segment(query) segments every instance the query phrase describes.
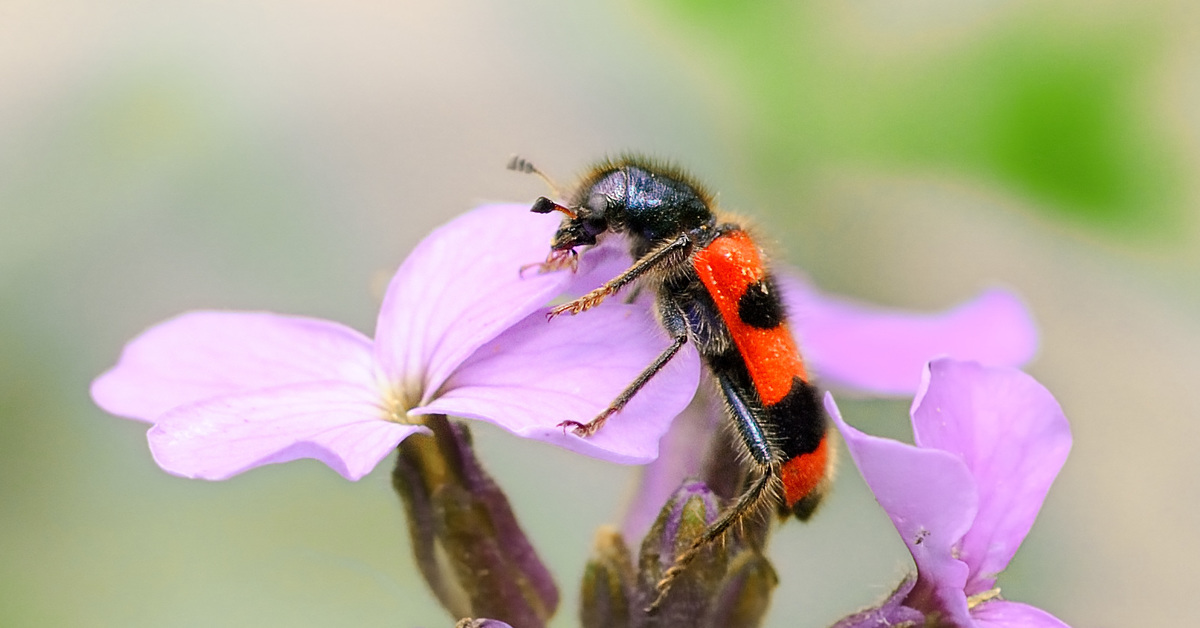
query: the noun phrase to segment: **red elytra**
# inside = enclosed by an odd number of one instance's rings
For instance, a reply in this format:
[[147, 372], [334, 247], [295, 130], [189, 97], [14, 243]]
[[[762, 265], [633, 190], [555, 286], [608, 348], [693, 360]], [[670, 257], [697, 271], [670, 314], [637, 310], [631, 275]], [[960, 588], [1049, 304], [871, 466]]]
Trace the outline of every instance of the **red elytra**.
[[745, 363], [762, 402], [771, 406], [782, 400], [791, 390], [793, 376], [807, 382], [808, 377], [790, 329], [786, 323], [767, 329], [756, 328], [743, 322], [739, 313], [739, 303], [748, 288], [764, 279], [767, 275], [757, 246], [745, 231], [733, 231], [717, 238], [706, 247], [695, 253], [693, 264], [700, 278], [712, 296], [724, 321]]

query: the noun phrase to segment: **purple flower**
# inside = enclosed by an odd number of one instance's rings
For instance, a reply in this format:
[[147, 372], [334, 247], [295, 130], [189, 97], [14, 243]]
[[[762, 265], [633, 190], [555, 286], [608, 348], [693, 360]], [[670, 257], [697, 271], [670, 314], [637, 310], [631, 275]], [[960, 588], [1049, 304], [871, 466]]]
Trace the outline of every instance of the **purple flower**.
[[669, 342], [644, 307], [610, 303], [583, 317], [565, 317], [548, 325], [544, 306], [555, 296], [598, 281], [585, 260], [579, 274], [557, 273], [519, 277], [520, 267], [543, 258], [556, 226], [530, 217], [526, 205], [485, 206], [444, 225], [419, 244], [391, 281], [378, 318], [375, 340], [336, 322], [259, 312], [190, 312], [155, 326], [128, 343], [117, 365], [94, 381], [91, 391], [96, 404], [114, 414], [153, 423], [148, 435], [152, 453], [163, 470], [182, 476], [219, 481], [257, 466], [309, 457], [323, 462], [350, 480], [362, 478], [405, 437], [422, 430], [421, 415], [444, 414], [489, 421], [520, 435], [617, 462], [640, 463], [656, 458], [658, 438], [693, 395], [698, 379], [698, 361], [693, 351], [666, 369], [601, 432], [585, 440], [556, 427], [561, 420], [592, 417], [602, 410]]
[[[516, 269], [544, 258], [557, 224], [529, 216], [524, 205], [485, 206], [435, 231], [417, 247], [392, 279], [378, 319], [375, 340], [336, 322], [258, 312], [191, 312], [153, 327], [128, 344], [118, 364], [92, 384], [93, 400], [110, 413], [153, 423], [149, 436], [152, 452], [162, 468], [191, 478], [224, 479], [256, 466], [307, 457], [318, 458], [348, 478], [359, 479], [409, 434], [422, 430], [420, 415], [443, 414], [490, 421], [513, 432], [618, 463], [644, 463], [657, 458], [660, 439], [696, 389], [700, 362], [689, 346], [597, 434], [585, 439], [557, 428], [559, 421], [592, 418], [669, 343], [644, 305], [623, 305], [615, 299], [584, 315], [546, 321], [544, 305], [555, 296], [581, 294], [629, 265], [628, 255], [617, 246], [597, 247], [583, 255], [580, 273], [518, 274]], [[916, 387], [904, 377], [931, 356], [943, 353], [1007, 364], [1027, 361], [1036, 350], [1036, 333], [1025, 309], [1008, 292], [992, 291], [949, 313], [931, 316], [872, 309], [820, 294], [788, 272], [780, 280], [810, 365], [828, 384], [893, 395]], [[673, 473], [648, 511], [650, 518], [684, 477]]]
[[1013, 368], [983, 366], [977, 363], [938, 359], [928, 365], [911, 411], [915, 446], [866, 435], [844, 423], [831, 395], [826, 396], [826, 406], [843, 436], [857, 466], [911, 552], [919, 573], [914, 587], [904, 596], [903, 605], [938, 617], [941, 625], [964, 627], [1065, 627], [1065, 623], [1034, 607], [999, 599], [995, 585], [997, 575], [1007, 566], [1032, 525], [1048, 491], [1071, 447], [1069, 424], [1051, 393], [1027, 375]]

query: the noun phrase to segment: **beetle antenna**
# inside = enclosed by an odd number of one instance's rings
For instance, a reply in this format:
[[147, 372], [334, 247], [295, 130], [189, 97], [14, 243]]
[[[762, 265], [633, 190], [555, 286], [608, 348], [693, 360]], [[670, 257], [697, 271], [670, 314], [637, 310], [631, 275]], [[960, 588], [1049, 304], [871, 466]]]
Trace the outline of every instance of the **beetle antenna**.
[[507, 165], [507, 169], [513, 171], [529, 174], [535, 174], [547, 185], [555, 197], [562, 197], [560, 188], [543, 172], [526, 159], [518, 155], [514, 154], [510, 159]]
[[546, 197], [539, 197], [530, 210], [534, 213], [545, 214], [555, 211], [561, 212], [571, 219], [577, 219], [577, 213], [569, 208], [554, 202]]

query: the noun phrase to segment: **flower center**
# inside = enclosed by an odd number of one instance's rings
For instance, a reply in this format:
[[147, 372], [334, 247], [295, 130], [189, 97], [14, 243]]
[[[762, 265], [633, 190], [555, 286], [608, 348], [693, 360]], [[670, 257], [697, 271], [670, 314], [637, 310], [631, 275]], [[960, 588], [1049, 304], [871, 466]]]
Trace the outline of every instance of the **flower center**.
[[407, 412], [420, 402], [420, 384], [413, 382], [407, 382], [400, 384], [393, 384], [384, 380], [380, 382], [385, 413], [384, 419], [391, 422], [408, 425], [424, 425], [424, 417], [420, 415], [411, 415]]
[[1000, 588], [999, 587], [978, 593], [967, 598], [968, 608], [973, 609], [980, 604], [999, 597], [1000, 593]]

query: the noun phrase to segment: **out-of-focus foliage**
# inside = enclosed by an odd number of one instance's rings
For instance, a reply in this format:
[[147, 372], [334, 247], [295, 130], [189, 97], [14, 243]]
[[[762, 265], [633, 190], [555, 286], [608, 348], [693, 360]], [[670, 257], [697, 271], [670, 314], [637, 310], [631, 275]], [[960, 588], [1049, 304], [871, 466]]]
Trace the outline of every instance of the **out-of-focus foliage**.
[[1182, 173], [1143, 96], [1162, 45], [1157, 27], [1149, 18], [1085, 20], [1079, 14], [1055, 13], [1037, 5], [996, 7], [1009, 13], [987, 20], [951, 16], [915, 19], [898, 6], [887, 13], [896, 23], [884, 25], [846, 18], [856, 9], [839, 3], [660, 0], [662, 22], [679, 33], [686, 50], [727, 75], [741, 92], [735, 96], [750, 112], [746, 140], [761, 172], [778, 186], [815, 167], [837, 164], [956, 175], [1002, 185], [1044, 211], [1121, 232], [1159, 233], [1175, 224], [1181, 201], [1180, 180]]

